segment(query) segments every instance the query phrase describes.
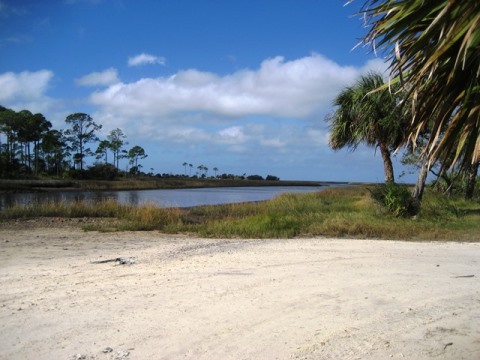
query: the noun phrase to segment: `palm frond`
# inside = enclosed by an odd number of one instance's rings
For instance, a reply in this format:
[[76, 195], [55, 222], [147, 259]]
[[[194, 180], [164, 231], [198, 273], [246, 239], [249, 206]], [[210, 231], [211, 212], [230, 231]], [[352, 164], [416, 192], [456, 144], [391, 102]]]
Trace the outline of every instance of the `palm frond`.
[[450, 158], [447, 153], [455, 149], [455, 155], [451, 164], [461, 159], [465, 166], [480, 161], [480, 18], [480, 1], [450, 0], [367, 0], [361, 11], [370, 28], [363, 40], [377, 51], [382, 51], [391, 63], [390, 67], [392, 79], [408, 88], [406, 95], [411, 103], [412, 114], [408, 140], [413, 142], [427, 130], [432, 134], [426, 147], [429, 158], [432, 163], [441, 157]]

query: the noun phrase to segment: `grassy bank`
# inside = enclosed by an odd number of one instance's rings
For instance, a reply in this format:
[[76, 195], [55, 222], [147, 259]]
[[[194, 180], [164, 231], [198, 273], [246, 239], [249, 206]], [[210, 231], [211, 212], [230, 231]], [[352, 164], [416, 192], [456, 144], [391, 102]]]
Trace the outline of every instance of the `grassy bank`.
[[351, 187], [349, 188], [331, 188], [315, 193], [293, 194], [284, 194], [266, 202], [197, 207], [189, 209], [165, 209], [149, 204], [137, 207], [119, 204], [111, 201], [93, 205], [87, 203], [30, 205], [9, 208], [0, 215], [4, 219], [39, 217], [94, 217], [110, 219], [99, 224], [85, 226], [85, 230], [111, 231], [134, 230], [157, 230], [168, 233], [183, 233], [206, 237], [231, 238], [289, 238], [299, 236], [316, 236], [424, 240], [441, 240], [480, 241], [480, 205], [476, 202], [469, 202], [459, 199], [448, 199], [427, 191], [421, 213], [416, 218], [400, 218], [389, 215], [371, 199], [370, 193], [366, 187]]

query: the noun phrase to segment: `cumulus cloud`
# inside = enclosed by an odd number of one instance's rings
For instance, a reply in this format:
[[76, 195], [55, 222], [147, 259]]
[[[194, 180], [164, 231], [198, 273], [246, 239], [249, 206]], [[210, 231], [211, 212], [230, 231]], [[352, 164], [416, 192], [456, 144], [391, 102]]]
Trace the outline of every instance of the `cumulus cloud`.
[[82, 86], [106, 86], [114, 84], [120, 82], [116, 68], [110, 68], [100, 72], [93, 72], [75, 80], [76, 84]]
[[341, 66], [318, 54], [290, 61], [286, 61], [282, 56], [264, 60], [257, 70], [241, 70], [225, 76], [193, 69], [181, 71], [169, 77], [147, 78], [130, 83], [118, 83], [102, 91], [94, 93], [90, 98], [93, 103], [108, 111], [126, 115], [149, 116], [164, 116], [184, 112], [204, 112], [220, 116], [237, 117], [256, 115], [303, 118], [311, 115], [327, 107], [336, 93], [343, 87], [351, 83], [361, 74], [373, 69], [385, 67], [380, 60], [372, 60], [363, 67]]
[[60, 102], [51, 98], [46, 94], [49, 87], [50, 83], [54, 76], [53, 72], [49, 70], [41, 70], [33, 72], [27, 71], [17, 73], [11, 72], [0, 74], [0, 105], [19, 111], [23, 109], [27, 109], [33, 112], [43, 112], [50, 111], [54, 108], [60, 105]]
[[232, 144], [236, 144], [243, 143], [248, 140], [248, 136], [244, 133], [244, 131], [243, 127], [239, 126], [233, 126], [223, 129], [219, 130], [217, 133], [217, 138], [219, 142], [223, 143]]
[[39, 70], [41, 71], [32, 72], [26, 71], [18, 73], [8, 72], [0, 74], [0, 103], [4, 104], [11, 103], [14, 101], [29, 101], [38, 100], [44, 98], [50, 81], [53, 77], [53, 72], [49, 70]]
[[46, 70], [39, 70], [41, 71], [32, 72], [26, 71], [18, 73], [10, 72], [0, 74], [0, 102], [6, 102], [17, 98], [24, 99], [37, 99], [43, 96], [48, 86], [49, 82], [53, 77], [53, 72]]
[[131, 66], [137, 66], [149, 64], [155, 64], [164, 65], [166, 61], [165, 58], [144, 53], [128, 58], [128, 65]]
[[91, 94], [90, 101], [97, 109], [94, 118], [106, 128], [120, 127], [132, 137], [152, 140], [160, 144], [182, 143], [187, 146], [205, 144], [210, 149], [246, 154], [264, 151], [267, 155], [273, 150], [277, 153], [292, 154], [300, 148], [311, 147], [323, 148], [328, 146], [328, 131], [323, 121], [325, 114], [331, 111], [332, 100], [341, 89], [353, 83], [361, 75], [373, 70], [384, 72], [387, 66], [380, 59], [371, 60], [361, 66], [343, 66], [319, 54], [312, 55], [289, 61], [282, 57], [267, 58], [256, 69], [244, 69], [224, 75], [192, 69], [180, 71], [169, 76], [154, 78], [144, 78], [130, 83], [118, 82]]

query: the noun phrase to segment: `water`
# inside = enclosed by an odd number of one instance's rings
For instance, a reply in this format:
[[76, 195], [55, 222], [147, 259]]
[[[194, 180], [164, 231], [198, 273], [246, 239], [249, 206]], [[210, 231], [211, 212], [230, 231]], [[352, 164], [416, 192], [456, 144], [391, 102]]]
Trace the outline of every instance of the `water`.
[[187, 207], [203, 205], [210, 205], [259, 201], [267, 200], [286, 192], [292, 193], [313, 192], [327, 188], [324, 186], [266, 186], [264, 187], [236, 187], [214, 188], [141, 190], [133, 191], [97, 191], [93, 192], [61, 191], [33, 193], [0, 194], [0, 211], [13, 204], [25, 204], [47, 202], [70, 202], [77, 201], [98, 202], [108, 200], [115, 200], [122, 204], [137, 205], [148, 203], [153, 203], [162, 207]]

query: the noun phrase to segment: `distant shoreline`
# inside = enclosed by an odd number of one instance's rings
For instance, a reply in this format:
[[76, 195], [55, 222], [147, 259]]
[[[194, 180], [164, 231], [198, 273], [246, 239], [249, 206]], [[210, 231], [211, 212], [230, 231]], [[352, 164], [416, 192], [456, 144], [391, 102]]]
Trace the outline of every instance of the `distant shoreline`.
[[217, 187], [241, 187], [274, 186], [317, 186], [340, 185], [358, 185], [362, 183], [323, 181], [304, 181], [278, 180], [264, 180], [200, 179], [183, 178], [152, 178], [132, 179], [108, 180], [53, 180], [49, 179], [45, 180], [20, 180], [0, 179], [0, 193], [40, 192], [55, 191], [99, 191], [142, 190], [165, 189], [200, 188]]

